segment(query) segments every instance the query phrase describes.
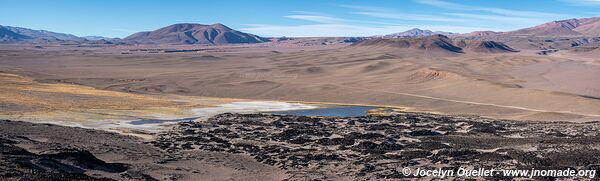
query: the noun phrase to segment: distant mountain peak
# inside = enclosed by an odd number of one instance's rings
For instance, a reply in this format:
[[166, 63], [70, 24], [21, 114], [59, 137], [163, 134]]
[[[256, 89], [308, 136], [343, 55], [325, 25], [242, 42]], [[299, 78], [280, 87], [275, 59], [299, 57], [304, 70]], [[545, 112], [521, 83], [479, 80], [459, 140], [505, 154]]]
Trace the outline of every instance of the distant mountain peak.
[[413, 38], [431, 36], [436, 34], [447, 35], [445, 36], [452, 35], [455, 33], [439, 31], [424, 30], [417, 28], [413, 28], [406, 31], [397, 33], [390, 34], [382, 36], [380, 37], [385, 38]]
[[259, 43], [268, 41], [267, 39], [254, 35], [234, 30], [220, 23], [217, 23], [210, 25], [191, 23], [178, 23], [161, 28], [153, 31], [139, 32], [124, 38], [124, 40], [132, 43], [153, 44], [194, 44], [217, 45], [243, 43]]

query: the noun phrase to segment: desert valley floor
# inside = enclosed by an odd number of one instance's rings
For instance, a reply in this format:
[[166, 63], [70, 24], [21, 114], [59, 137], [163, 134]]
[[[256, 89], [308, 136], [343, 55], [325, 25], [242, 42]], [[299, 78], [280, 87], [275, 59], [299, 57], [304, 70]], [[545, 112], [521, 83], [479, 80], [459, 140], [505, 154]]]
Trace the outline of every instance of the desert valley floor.
[[[350, 43], [298, 45], [281, 43], [201, 46], [197, 45], [122, 45], [12, 44], [0, 45], [0, 148], [0, 178], [11, 180], [27, 179], [110, 180], [281, 180], [417, 179], [400, 174], [398, 167], [453, 168], [461, 167], [517, 169], [521, 168], [598, 170], [599, 153], [600, 83], [594, 79], [600, 75], [600, 62], [593, 57], [594, 49], [587, 51], [568, 50], [548, 53], [517, 42], [510, 43], [520, 51], [490, 41], [492, 46], [454, 52], [447, 36], [436, 36], [385, 41], [376, 39]], [[348, 117], [312, 117], [255, 113], [342, 106], [375, 106], [368, 116]], [[403, 47], [403, 41], [409, 41], [418, 47]], [[494, 177], [509, 180], [513, 177]]]
[[[584, 54], [575, 54], [568, 51], [547, 55], [538, 55], [531, 51], [504, 53], [484, 53], [470, 52], [457, 54], [435, 49], [422, 51], [382, 46], [356, 46], [347, 45], [337, 45], [297, 47], [246, 45], [212, 47], [141, 45], [98, 47], [85, 48], [74, 46], [47, 46], [42, 48], [26, 45], [2, 46], [0, 72], [34, 78], [36, 82], [71, 84], [89, 86], [99, 89], [140, 94], [193, 96], [291, 101], [394, 106], [409, 111], [449, 114], [467, 114], [496, 118], [522, 120], [535, 120], [582, 121], [600, 118], [600, 84], [593, 79], [600, 75], [600, 63]], [[195, 51], [164, 51], [173, 49]]]

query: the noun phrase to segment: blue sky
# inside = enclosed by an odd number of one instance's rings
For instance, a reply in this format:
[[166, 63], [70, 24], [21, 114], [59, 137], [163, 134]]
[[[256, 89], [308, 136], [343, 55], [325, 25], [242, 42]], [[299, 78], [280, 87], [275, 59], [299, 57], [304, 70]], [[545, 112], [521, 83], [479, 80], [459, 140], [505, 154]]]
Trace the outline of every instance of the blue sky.
[[463, 33], [480, 30], [507, 31], [531, 26], [554, 20], [600, 16], [600, 0], [464, 0], [373, 0], [369, 1], [347, 0], [220, 0], [199, 1], [121, 0], [0, 0], [0, 25], [15, 26], [66, 33], [82, 36], [95, 35], [111, 37], [124, 37], [135, 32], [152, 30], [175, 23], [198, 23], [205, 24], [222, 23], [235, 29], [263, 36], [365, 36], [394, 33], [416, 28]]

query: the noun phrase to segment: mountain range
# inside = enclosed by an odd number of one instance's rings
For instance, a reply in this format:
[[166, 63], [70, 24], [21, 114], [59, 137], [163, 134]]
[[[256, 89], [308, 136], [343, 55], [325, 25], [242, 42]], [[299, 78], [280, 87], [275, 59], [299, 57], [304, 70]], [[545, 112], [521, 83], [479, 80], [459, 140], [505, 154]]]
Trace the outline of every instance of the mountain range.
[[[6, 26], [0, 26], [0, 43], [9, 43], [30, 42], [34, 43], [47, 42], [64, 42], [91, 43], [95, 42], [116, 43], [139, 44], [186, 44], [217, 45], [270, 42], [270, 39], [251, 34], [238, 31], [219, 23], [210, 25], [189, 23], [180, 23], [171, 25], [151, 31], [147, 31], [135, 33], [122, 39], [118, 39], [95, 36], [79, 37], [74, 35], [41, 30], [34, 30], [26, 28]], [[460, 34], [448, 32], [424, 30], [416, 28], [402, 32], [385, 35], [370, 37], [366, 37], [363, 39], [380, 38], [386, 39], [405, 38], [415, 38], [426, 37], [434, 35], [442, 35], [454, 38], [461, 37], [478, 37], [474, 39], [486, 40], [479, 37], [508, 37], [531, 36], [543, 37], [554, 36], [566, 36], [589, 37], [600, 36], [600, 17], [594, 17], [592, 18], [571, 19], [549, 22], [536, 26], [507, 32], [479, 31], [464, 34]], [[488, 42], [484, 47], [488, 46], [497, 47], [502, 47], [502, 45]]]
[[524, 35], [547, 36], [600, 36], [600, 17], [595, 17], [593, 18], [569, 19], [565, 20], [555, 21], [536, 26], [529, 28], [522, 29], [514, 31], [507, 32], [507, 34], [512, 35]]
[[27, 41], [44, 40], [48, 40], [53, 41], [51, 40], [74, 41], [83, 41], [86, 39], [84, 38], [69, 34], [59, 33], [43, 30], [34, 30], [26, 28], [19, 27], [5, 26], [0, 26], [0, 42], [10, 42]]

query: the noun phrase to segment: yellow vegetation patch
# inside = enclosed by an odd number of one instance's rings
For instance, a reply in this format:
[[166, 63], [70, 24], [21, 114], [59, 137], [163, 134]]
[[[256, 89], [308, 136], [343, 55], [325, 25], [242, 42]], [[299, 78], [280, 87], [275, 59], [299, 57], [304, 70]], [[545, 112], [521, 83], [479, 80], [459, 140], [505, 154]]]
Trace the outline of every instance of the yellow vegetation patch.
[[199, 97], [171, 96], [164, 96], [144, 95], [103, 90], [79, 85], [38, 83], [29, 78], [16, 75], [0, 73], [0, 118], [6, 119], [68, 121], [71, 122], [90, 121], [108, 119], [133, 119], [152, 118], [158, 115], [162, 116], [171, 117], [188, 116], [192, 115], [191, 108], [207, 107], [229, 102], [236, 100], [234, 99], [226, 99]]

